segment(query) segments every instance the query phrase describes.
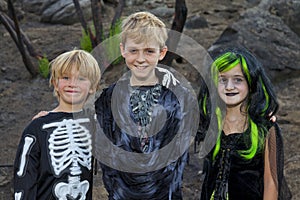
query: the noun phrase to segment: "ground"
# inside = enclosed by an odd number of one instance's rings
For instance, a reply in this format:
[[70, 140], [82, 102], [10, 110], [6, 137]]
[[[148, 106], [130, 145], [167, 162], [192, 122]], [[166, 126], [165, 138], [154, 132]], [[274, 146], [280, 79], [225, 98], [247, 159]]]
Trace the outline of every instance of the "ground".
[[[52, 90], [48, 85], [48, 79], [40, 77], [32, 78], [24, 66], [19, 52], [9, 34], [4, 27], [0, 25], [0, 127], [1, 131], [0, 138], [0, 199], [6, 200], [12, 198], [12, 167], [16, 150], [22, 131], [36, 113], [41, 110], [48, 110], [55, 107], [56, 103], [56, 99], [52, 96]], [[299, 119], [300, 109], [300, 95], [298, 86], [300, 82], [299, 73], [295, 74], [274, 84], [279, 98], [280, 108], [277, 115], [278, 121], [282, 130], [285, 149], [285, 173], [287, 180], [295, 199], [300, 199], [300, 193], [299, 189], [300, 179], [300, 142], [299, 138], [300, 123]], [[38, 16], [26, 13], [21, 23], [22, 29], [30, 39], [35, 47], [45, 54], [52, 58], [64, 51], [79, 47], [79, 42], [81, 35], [81, 28], [80, 23], [70, 26], [43, 24], [38, 22]], [[229, 5], [224, 2], [223, 6], [216, 0], [204, 0], [200, 3], [196, 0], [188, 0], [187, 3], [189, 16], [198, 13], [206, 11], [206, 16], [209, 26], [207, 28], [191, 30], [184, 30], [184, 33], [188, 35], [194, 39], [206, 49], [214, 42], [230, 22], [236, 19], [238, 15], [225, 18], [217, 12]], [[185, 199], [199, 199], [201, 179], [201, 164], [197, 154], [194, 154], [191, 147], [191, 157], [189, 165], [187, 165], [184, 176], [184, 186], [183, 190]], [[105, 191], [102, 186], [101, 179], [98, 174], [95, 179], [95, 199], [104, 199]], [[140, 10], [140, 7], [125, 8], [124, 15]], [[113, 69], [106, 77], [108, 80], [116, 77]], [[163, 19], [170, 26], [172, 19]], [[187, 75], [192, 73], [182, 65]], [[244, 6], [236, 6], [242, 11]]]

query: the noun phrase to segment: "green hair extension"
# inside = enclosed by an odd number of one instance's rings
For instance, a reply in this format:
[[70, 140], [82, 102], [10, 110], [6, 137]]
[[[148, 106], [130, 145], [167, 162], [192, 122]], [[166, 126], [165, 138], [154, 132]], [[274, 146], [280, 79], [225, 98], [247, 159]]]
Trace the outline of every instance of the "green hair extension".
[[[250, 119], [249, 121], [250, 125], [250, 131], [251, 131], [250, 135], [251, 141], [251, 145], [249, 149], [245, 150], [241, 150], [239, 151], [239, 155], [245, 159], [248, 160], [253, 158], [257, 152], [261, 144], [261, 142], [259, 138], [259, 129], [255, 123]], [[220, 134], [222, 129], [221, 122], [222, 117], [221, 116], [221, 111], [218, 107], [216, 110], [217, 120], [218, 118], [218, 124], [219, 134], [217, 139], [215, 148], [213, 154], [213, 160], [214, 160], [218, 153], [220, 149]]]
[[215, 147], [213, 154], [213, 160], [214, 160], [220, 149], [220, 143], [221, 143], [220, 139], [222, 128], [222, 116], [221, 109], [218, 107], [217, 107], [215, 112], [216, 112], [217, 119], [218, 125], [218, 136]]
[[249, 121], [250, 125], [250, 129], [251, 133], [250, 132], [251, 142], [251, 147], [249, 149], [245, 150], [243, 150], [239, 151], [240, 156], [241, 156], [247, 160], [252, 159], [255, 155], [257, 151], [259, 143], [258, 134], [259, 129], [258, 128], [256, 124], [250, 119]]
[[240, 61], [236, 56], [236, 55], [230, 52], [228, 52], [224, 54], [216, 59], [213, 63], [211, 69], [212, 78], [216, 87], [218, 84], [218, 73], [221, 72], [225, 72], [230, 70], [240, 63]]
[[244, 57], [241, 57], [241, 66], [247, 78], [249, 85], [251, 85], [251, 79], [250, 75], [246, 61]]

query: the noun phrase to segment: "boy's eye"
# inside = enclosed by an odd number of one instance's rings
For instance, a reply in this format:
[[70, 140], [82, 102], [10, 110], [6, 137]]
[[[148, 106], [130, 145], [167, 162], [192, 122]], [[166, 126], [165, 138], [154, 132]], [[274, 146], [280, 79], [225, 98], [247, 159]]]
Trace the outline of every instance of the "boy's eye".
[[62, 79], [67, 80], [70, 78], [67, 76], [63, 76]]
[[78, 80], [83, 81], [87, 80], [87, 78], [85, 77], [78, 77]]
[[129, 52], [132, 53], [132, 54], [137, 52], [137, 50], [135, 49], [130, 49]]
[[155, 53], [155, 50], [151, 49], [147, 49], [149, 50], [145, 51], [149, 54], [151, 54]]

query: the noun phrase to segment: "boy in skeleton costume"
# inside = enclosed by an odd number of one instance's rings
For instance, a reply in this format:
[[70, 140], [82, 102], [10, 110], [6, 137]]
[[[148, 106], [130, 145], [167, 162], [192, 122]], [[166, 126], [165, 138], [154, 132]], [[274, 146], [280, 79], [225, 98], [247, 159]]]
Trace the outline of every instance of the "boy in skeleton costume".
[[70, 199], [92, 199], [92, 134], [94, 126], [92, 115], [83, 111], [83, 107], [89, 96], [95, 93], [101, 76], [100, 69], [97, 62], [90, 53], [80, 50], [74, 50], [62, 54], [55, 59], [50, 63], [51, 71], [50, 85], [54, 86], [54, 93], [59, 102], [58, 106], [47, 115], [33, 120], [25, 129], [22, 135], [15, 159], [14, 170], [14, 200], [55, 199], [65, 200]]
[[158, 61], [163, 59], [167, 51], [165, 44], [167, 34], [164, 23], [155, 16], [147, 12], [139, 12], [131, 15], [123, 22], [120, 49], [130, 73], [125, 74], [118, 82], [105, 89], [95, 103], [96, 114], [101, 128], [97, 132], [95, 140], [94, 155], [101, 163], [104, 184], [108, 192], [108, 198], [116, 200], [165, 199], [182, 199], [182, 186], [183, 170], [188, 158], [187, 150], [190, 143], [191, 135], [197, 131], [198, 106], [197, 101], [190, 89], [182, 81], [180, 75], [158, 66]]

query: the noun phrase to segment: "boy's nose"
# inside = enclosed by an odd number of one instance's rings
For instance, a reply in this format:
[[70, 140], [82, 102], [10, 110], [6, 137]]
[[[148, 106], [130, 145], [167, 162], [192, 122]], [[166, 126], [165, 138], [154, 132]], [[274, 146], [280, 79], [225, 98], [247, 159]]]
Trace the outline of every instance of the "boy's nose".
[[71, 78], [69, 82], [69, 85], [72, 86], [76, 86], [78, 81], [78, 79], [76, 78]]
[[139, 51], [138, 53], [137, 60], [139, 62], [143, 62], [145, 60], [145, 56], [143, 51]]

